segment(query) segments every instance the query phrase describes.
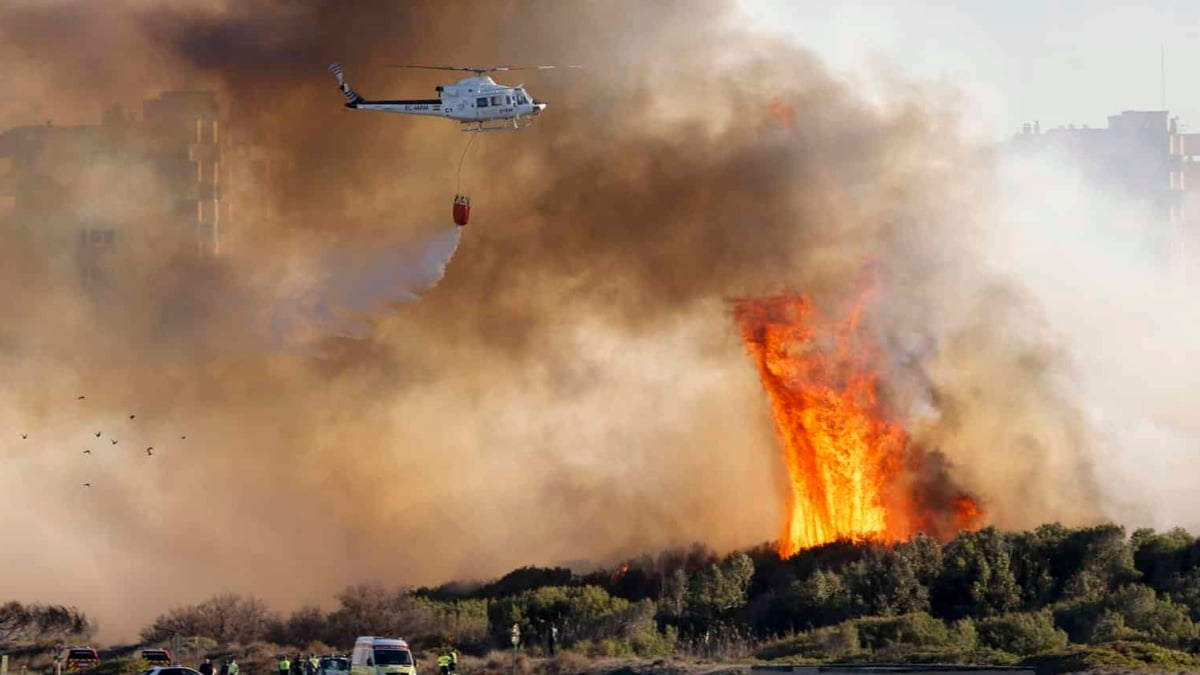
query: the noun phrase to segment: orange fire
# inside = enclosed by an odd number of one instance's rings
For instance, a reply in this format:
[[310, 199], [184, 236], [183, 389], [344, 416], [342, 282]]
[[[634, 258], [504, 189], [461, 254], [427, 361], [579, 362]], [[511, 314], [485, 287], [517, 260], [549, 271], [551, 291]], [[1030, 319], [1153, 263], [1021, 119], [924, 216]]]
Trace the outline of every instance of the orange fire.
[[961, 493], [939, 506], [912, 492], [914, 483], [906, 473], [913, 458], [908, 454], [908, 437], [901, 426], [885, 418], [877, 397], [877, 354], [859, 325], [863, 307], [860, 302], [840, 324], [824, 321], [807, 297], [786, 295], [738, 301], [734, 312], [748, 350], [757, 365], [764, 388], [770, 397], [775, 425], [781, 439], [791, 487], [785, 526], [779, 544], [779, 555], [788, 558], [802, 549], [842, 539], [899, 541], [919, 531], [932, 531], [946, 518], [937, 513], [939, 507], [950, 513], [950, 529], [975, 526], [983, 515], [977, 502]]
[[965, 495], [958, 495], [953, 500], [955, 525], [957, 529], [976, 529], [981, 525], [985, 515], [983, 510], [977, 502], [969, 496]]

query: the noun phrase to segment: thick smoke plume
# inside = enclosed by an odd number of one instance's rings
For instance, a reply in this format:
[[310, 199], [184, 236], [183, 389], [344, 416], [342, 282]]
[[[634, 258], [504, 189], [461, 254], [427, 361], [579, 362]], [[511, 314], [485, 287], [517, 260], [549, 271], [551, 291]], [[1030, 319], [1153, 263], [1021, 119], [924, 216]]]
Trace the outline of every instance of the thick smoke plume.
[[[106, 636], [128, 636], [167, 604], [199, 600], [215, 590], [251, 591], [282, 608], [326, 600], [334, 589], [361, 578], [416, 583], [494, 574], [516, 565], [607, 557], [698, 540], [723, 548], [762, 542], [777, 534], [785, 492], [767, 405], [724, 300], [794, 289], [825, 303], [844, 301], [868, 268], [881, 278], [880, 311], [867, 319], [888, 352], [887, 395], [912, 429], [1003, 526], [1097, 516], [1083, 415], [1059, 385], [1058, 355], [1047, 347], [1023, 301], [976, 271], [987, 162], [954, 139], [953, 98], [897, 83], [887, 105], [867, 105], [802, 49], [741, 32], [723, 2], [292, 2], [10, 1], [0, 7], [0, 124], [90, 124], [114, 101], [130, 107], [164, 89], [213, 89], [222, 97], [237, 142], [264, 146], [278, 169], [271, 181], [237, 186], [258, 208], [230, 224], [216, 261], [195, 260], [148, 210], [164, 178], [115, 160], [28, 190], [121, 222], [120, 280], [112, 294], [96, 298], [72, 274], [76, 221], [6, 229], [0, 256], [0, 468], [0, 507], [5, 515], [0, 596], [76, 603], [99, 616]], [[439, 285], [445, 254], [409, 267], [445, 241], [457, 162], [466, 140], [449, 122], [347, 112], [324, 66], [336, 59], [364, 95], [425, 97], [446, 77], [384, 69], [384, 63], [585, 63], [583, 74], [545, 73], [525, 85], [551, 106], [532, 130], [478, 139], [462, 179], [473, 200], [473, 220]], [[304, 349], [280, 348], [299, 332]], [[135, 444], [100, 447], [110, 437]]]

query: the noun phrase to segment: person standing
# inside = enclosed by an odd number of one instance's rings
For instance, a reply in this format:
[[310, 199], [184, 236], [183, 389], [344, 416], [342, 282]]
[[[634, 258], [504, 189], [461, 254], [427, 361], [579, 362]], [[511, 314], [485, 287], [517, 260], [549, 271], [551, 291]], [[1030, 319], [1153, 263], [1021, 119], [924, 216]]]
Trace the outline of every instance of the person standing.
[[238, 675], [239, 671], [240, 670], [235, 658], [231, 657], [229, 661], [228, 670], [228, 675]]
[[229, 659], [225, 657], [222, 661], [219, 671], [220, 675], [229, 675]]
[[278, 664], [278, 675], [290, 675], [291, 667], [291, 663], [286, 654], [280, 656]]
[[205, 658], [203, 662], [198, 666], [197, 671], [202, 675], [213, 675], [214, 671], [210, 658]]
[[555, 624], [551, 623], [548, 639], [548, 643], [549, 653], [551, 657], [555, 656], [556, 652], [558, 630]]

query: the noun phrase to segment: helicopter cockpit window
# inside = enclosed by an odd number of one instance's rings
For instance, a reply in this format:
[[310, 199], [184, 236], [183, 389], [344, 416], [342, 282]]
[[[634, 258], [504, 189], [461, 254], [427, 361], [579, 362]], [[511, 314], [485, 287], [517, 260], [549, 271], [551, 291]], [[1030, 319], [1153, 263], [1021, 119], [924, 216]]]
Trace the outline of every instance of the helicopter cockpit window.
[[488, 97], [478, 97], [476, 103], [477, 107], [488, 107]]
[[511, 105], [512, 103], [511, 97], [507, 94], [505, 97], [505, 105]]

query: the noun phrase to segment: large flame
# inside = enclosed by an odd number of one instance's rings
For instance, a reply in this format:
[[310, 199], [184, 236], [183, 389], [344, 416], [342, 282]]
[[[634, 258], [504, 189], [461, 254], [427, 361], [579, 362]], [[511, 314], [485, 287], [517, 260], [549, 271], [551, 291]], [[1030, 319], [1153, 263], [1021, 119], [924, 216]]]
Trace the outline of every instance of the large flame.
[[[939, 514], [932, 512], [928, 501], [910, 493], [911, 485], [905, 474], [909, 438], [902, 427], [884, 418], [877, 396], [877, 352], [860, 329], [861, 301], [843, 322], [822, 321], [808, 297], [792, 295], [739, 300], [734, 310], [748, 350], [754, 359], [771, 402], [774, 419], [781, 440], [791, 487], [785, 525], [779, 544], [779, 553], [786, 558], [805, 548], [842, 539], [901, 540], [919, 531], [932, 529]], [[973, 498], [961, 493], [953, 495], [946, 505], [952, 531], [977, 525], [983, 513]]]

